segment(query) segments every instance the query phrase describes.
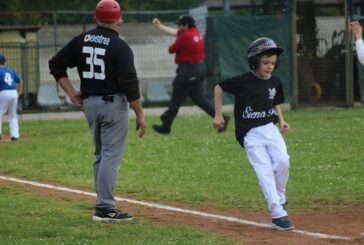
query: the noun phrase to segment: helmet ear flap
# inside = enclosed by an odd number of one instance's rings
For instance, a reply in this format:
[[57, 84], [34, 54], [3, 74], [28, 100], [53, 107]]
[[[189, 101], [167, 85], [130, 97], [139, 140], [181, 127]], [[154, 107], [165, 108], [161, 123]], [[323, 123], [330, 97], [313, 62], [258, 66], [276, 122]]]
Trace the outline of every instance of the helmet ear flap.
[[276, 63], [274, 69], [277, 69], [279, 66], [280, 61], [280, 57], [281, 56], [277, 55]]
[[259, 68], [260, 64], [260, 58], [257, 56], [255, 55], [249, 58], [248, 59], [249, 66], [251, 70], [255, 70]]
[[[259, 68], [260, 66], [260, 60], [259, 56], [255, 55], [249, 58], [248, 59], [249, 66], [251, 70], [255, 70]], [[274, 69], [274, 70], [278, 68], [279, 66], [280, 61], [280, 57], [278, 54], [277, 57], [276, 63]]]

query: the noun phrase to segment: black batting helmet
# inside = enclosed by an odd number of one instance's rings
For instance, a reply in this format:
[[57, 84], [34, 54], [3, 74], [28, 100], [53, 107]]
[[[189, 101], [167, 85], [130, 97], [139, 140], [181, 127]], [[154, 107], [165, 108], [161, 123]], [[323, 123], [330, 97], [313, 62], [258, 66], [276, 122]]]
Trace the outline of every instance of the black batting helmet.
[[278, 55], [277, 60], [275, 67], [275, 69], [278, 68], [279, 62], [279, 56], [283, 51], [283, 49], [277, 46], [275, 42], [271, 39], [266, 37], [262, 37], [262, 38], [257, 39], [250, 44], [248, 48], [247, 53], [248, 61], [250, 69], [255, 70], [259, 68], [260, 62], [260, 58], [265, 52], [269, 51], [274, 53]]

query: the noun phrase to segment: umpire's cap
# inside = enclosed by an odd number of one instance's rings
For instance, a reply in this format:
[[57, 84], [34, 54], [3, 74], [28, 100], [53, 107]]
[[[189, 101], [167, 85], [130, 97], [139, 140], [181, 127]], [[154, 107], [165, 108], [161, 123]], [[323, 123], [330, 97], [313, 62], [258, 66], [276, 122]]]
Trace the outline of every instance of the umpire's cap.
[[4, 55], [0, 53], [0, 64], [4, 64], [6, 59], [5, 60], [5, 56]]
[[195, 27], [195, 21], [191, 16], [187, 15], [181, 15], [177, 21], [176, 22], [177, 25], [188, 25], [189, 28], [194, 27]]

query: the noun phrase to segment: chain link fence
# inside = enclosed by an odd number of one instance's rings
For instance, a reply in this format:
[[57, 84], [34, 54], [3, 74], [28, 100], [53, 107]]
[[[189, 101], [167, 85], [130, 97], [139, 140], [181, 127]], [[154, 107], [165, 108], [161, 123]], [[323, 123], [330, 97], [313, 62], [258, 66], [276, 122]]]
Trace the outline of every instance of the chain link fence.
[[[351, 105], [352, 97], [354, 101], [360, 101], [364, 96], [359, 92], [363, 86], [357, 74], [356, 61], [349, 38], [350, 34], [347, 23], [347, 1], [343, 0], [328, 1], [306, 0], [291, 1], [254, 1], [238, 9], [232, 9], [231, 14], [255, 16], [273, 16], [277, 14], [285, 14], [295, 16], [291, 27], [296, 29], [296, 33], [292, 40], [286, 39], [295, 47], [297, 52], [292, 50], [292, 60], [297, 60], [296, 68], [292, 63], [292, 74], [297, 74], [297, 79], [292, 79], [293, 89], [293, 100], [298, 106]], [[93, 12], [61, 11], [54, 12], [44, 11], [42, 12], [0, 12], [0, 52], [4, 53], [7, 58], [7, 65], [17, 71], [25, 81], [24, 94], [19, 103], [22, 110], [41, 110], [51, 108], [64, 109], [73, 108], [64, 92], [57, 85], [53, 78], [49, 73], [48, 60], [73, 37], [83, 32], [94, 28], [93, 21]], [[157, 17], [169, 26], [175, 26], [174, 22], [181, 14], [185, 14], [189, 11], [170, 10], [172, 11], [154, 11], [124, 12], [124, 23], [120, 30], [120, 36], [128, 42], [135, 54], [135, 64], [138, 74], [142, 96], [148, 102], [147, 95], [148, 85], [155, 82], [163, 84], [168, 94], [171, 90], [171, 81], [175, 74], [174, 55], [170, 55], [167, 51], [167, 47], [173, 42], [174, 38], [168, 36], [151, 26], [152, 18]], [[69, 72], [69, 76], [76, 89], [81, 84], [76, 70], [72, 68]], [[353, 0], [353, 8], [354, 14], [361, 15], [364, 11], [363, 2]], [[206, 92], [211, 97], [212, 83], [207, 81], [205, 85]], [[207, 52], [212, 53], [217, 52], [213, 45], [206, 43]], [[219, 80], [219, 75], [212, 70], [215, 80]], [[219, 64], [219, 56], [211, 62]], [[210, 16], [215, 15], [214, 10], [209, 10]], [[266, 9], [267, 2], [273, 6]], [[350, 62], [355, 64], [349, 67]], [[13, 19], [11, 24], [8, 19]], [[291, 10], [293, 3], [295, 7]], [[213, 65], [209, 64], [211, 69]]]
[[[24, 81], [24, 94], [20, 99], [19, 108], [23, 110], [72, 109], [72, 104], [65, 93], [56, 83], [53, 77], [49, 74], [48, 61], [52, 56], [75, 36], [96, 26], [92, 24], [93, 12], [81, 12], [61, 11], [59, 12], [24, 13], [19, 21], [20, 25], [25, 15], [31, 15], [36, 19], [42, 20], [46, 24], [13, 26], [5, 27], [0, 34], [0, 52], [5, 54], [7, 58], [7, 65], [17, 71]], [[171, 82], [175, 75], [176, 64], [174, 62], [174, 56], [168, 53], [168, 47], [175, 39], [166, 35], [152, 26], [151, 22], [154, 17], [158, 17], [165, 24], [169, 26], [175, 26], [174, 20], [187, 11], [162, 11], [156, 12], [150, 11], [131, 13], [124, 15], [124, 23], [120, 29], [120, 37], [129, 44], [134, 54], [136, 68], [140, 82], [140, 87], [143, 101], [148, 104], [147, 92], [148, 84], [157, 83], [163, 84], [167, 93], [171, 93]], [[80, 85], [80, 81], [76, 68], [68, 70], [69, 78], [77, 90]], [[33, 15], [41, 15], [37, 19]], [[0, 14], [0, 20], [4, 17]], [[77, 22], [75, 24], [68, 22]]]
[[326, 6], [324, 8], [313, 1], [297, 1], [297, 32], [298, 42], [297, 47], [299, 94], [299, 104], [310, 103], [345, 104], [346, 98], [345, 54], [347, 50], [345, 45], [347, 29], [345, 25], [344, 0], [336, 2], [337, 4], [330, 7]]

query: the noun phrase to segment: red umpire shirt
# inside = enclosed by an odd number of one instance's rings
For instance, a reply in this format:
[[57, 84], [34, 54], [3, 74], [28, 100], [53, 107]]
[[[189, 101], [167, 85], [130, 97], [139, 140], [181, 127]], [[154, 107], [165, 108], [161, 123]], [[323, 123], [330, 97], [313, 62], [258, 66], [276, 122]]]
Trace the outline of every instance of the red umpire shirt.
[[183, 31], [179, 30], [177, 33], [177, 37], [174, 43], [168, 49], [169, 53], [176, 53], [175, 60], [175, 64], [191, 63], [195, 63], [205, 59], [205, 54], [203, 38], [201, 34], [196, 27], [192, 27], [187, 31]]

